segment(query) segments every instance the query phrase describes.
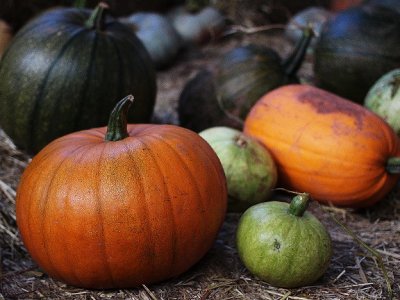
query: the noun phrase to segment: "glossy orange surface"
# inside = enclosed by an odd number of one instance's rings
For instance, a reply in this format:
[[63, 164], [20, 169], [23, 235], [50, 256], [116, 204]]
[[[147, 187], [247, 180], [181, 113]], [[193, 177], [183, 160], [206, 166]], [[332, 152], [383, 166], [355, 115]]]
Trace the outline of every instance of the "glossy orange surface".
[[227, 203], [226, 181], [222, 167], [215, 153], [204, 140], [191, 131], [171, 125], [128, 125], [129, 137], [116, 142], [104, 140], [106, 128], [100, 128], [74, 133], [55, 140], [34, 157], [22, 176], [17, 194], [17, 221], [24, 244], [33, 258], [43, 270], [55, 278], [72, 285], [89, 288], [117, 288], [132, 287], [161, 281], [181, 274], [202, 258], [212, 245], [223, 222]]
[[245, 133], [256, 138], [266, 146], [270, 151], [277, 164], [280, 184], [300, 192], [309, 192], [314, 199], [327, 203], [331, 201], [334, 205], [355, 207], [368, 206], [382, 199], [394, 186], [399, 178], [399, 175], [389, 174], [385, 169], [387, 162], [390, 157], [400, 156], [399, 140], [391, 128], [378, 116], [359, 105], [317, 88], [306, 85], [289, 85], [277, 89], [263, 96], [252, 109], [246, 119], [244, 129]]

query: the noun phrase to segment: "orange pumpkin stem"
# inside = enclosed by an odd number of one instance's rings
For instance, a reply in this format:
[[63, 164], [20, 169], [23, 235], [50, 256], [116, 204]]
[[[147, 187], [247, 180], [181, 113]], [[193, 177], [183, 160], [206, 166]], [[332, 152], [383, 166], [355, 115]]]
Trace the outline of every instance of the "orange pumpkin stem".
[[128, 96], [119, 101], [111, 112], [109, 120], [107, 127], [107, 131], [105, 137], [105, 141], [118, 141], [123, 139], [129, 136], [127, 129], [127, 114], [130, 107], [133, 102], [134, 98], [132, 95], [128, 95]]
[[308, 193], [299, 193], [298, 195], [293, 198], [288, 209], [289, 213], [295, 216], [299, 217], [303, 216], [304, 213], [308, 207], [309, 203], [310, 197]]
[[391, 174], [400, 174], [400, 157], [392, 157], [388, 159], [386, 167], [386, 171]]
[[93, 11], [89, 18], [86, 22], [85, 24], [88, 28], [93, 29], [97, 31], [103, 31], [105, 26], [105, 10], [109, 9], [109, 5], [103, 2], [100, 2], [97, 6]]
[[302, 30], [303, 32], [302, 37], [298, 43], [296, 44], [295, 48], [290, 56], [283, 62], [283, 66], [285, 70], [286, 76], [286, 81], [291, 82], [295, 76], [301, 65], [309, 45], [312, 39], [315, 35], [313, 30], [311, 26], [307, 26]]

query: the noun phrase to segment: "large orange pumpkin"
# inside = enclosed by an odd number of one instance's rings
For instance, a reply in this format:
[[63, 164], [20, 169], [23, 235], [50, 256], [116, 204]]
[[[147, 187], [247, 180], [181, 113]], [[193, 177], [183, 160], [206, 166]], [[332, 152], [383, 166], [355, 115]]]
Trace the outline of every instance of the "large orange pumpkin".
[[72, 285], [89, 288], [125, 288], [161, 281], [181, 274], [198, 261], [211, 247], [216, 237], [225, 215], [227, 200], [226, 182], [221, 164], [211, 147], [194, 132], [172, 125], [126, 125], [125, 113], [131, 100], [127, 98], [118, 104], [110, 119], [108, 128], [99, 128], [72, 133], [53, 141], [35, 156], [21, 178], [16, 198], [17, 221], [24, 244], [34, 260], [51, 276]]
[[258, 139], [269, 149], [277, 164], [281, 184], [295, 190], [307, 192], [311, 194], [313, 198], [326, 203], [330, 202], [335, 205], [356, 207], [369, 206], [383, 198], [394, 186], [398, 179], [400, 150], [399, 141], [392, 129], [378, 116], [359, 105], [317, 88], [306, 85], [289, 85], [277, 89], [263, 96], [254, 106], [245, 120], [244, 132]]

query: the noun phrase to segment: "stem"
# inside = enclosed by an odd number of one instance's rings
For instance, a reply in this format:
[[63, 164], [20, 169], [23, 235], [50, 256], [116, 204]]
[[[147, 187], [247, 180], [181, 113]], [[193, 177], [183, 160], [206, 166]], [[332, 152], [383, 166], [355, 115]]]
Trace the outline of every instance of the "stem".
[[286, 80], [289, 81], [294, 78], [302, 63], [308, 47], [312, 39], [315, 35], [311, 26], [306, 26], [308, 27], [303, 28], [303, 32], [301, 38], [296, 45], [293, 51], [289, 57], [285, 59], [282, 65], [285, 70], [286, 76]]
[[118, 141], [123, 139], [129, 136], [127, 129], [127, 114], [130, 106], [133, 102], [134, 98], [132, 95], [128, 95], [128, 96], [119, 101], [111, 112], [107, 128], [107, 132], [105, 136], [105, 141]]
[[308, 207], [310, 197], [308, 193], [300, 193], [294, 197], [291, 202], [289, 208], [289, 213], [295, 216], [299, 217], [303, 216], [304, 213]]
[[89, 18], [85, 23], [85, 26], [91, 29], [95, 29], [97, 31], [103, 31], [105, 27], [105, 11], [110, 8], [109, 7], [106, 3], [102, 2], [101, 1], [93, 11]]
[[392, 157], [388, 159], [386, 166], [386, 171], [390, 174], [400, 174], [400, 157]]
[[247, 142], [246, 139], [242, 133], [240, 134], [239, 135], [235, 137], [235, 143], [238, 147], [242, 148], [247, 146]]
[[73, 6], [76, 8], [84, 8], [86, 5], [86, 0], [76, 0], [73, 2]]

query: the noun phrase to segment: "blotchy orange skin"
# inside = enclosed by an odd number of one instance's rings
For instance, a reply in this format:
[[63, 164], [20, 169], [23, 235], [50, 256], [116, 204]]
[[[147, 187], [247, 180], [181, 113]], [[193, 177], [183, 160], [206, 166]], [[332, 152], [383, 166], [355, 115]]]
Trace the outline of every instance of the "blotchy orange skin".
[[308, 192], [315, 199], [325, 203], [331, 203], [338, 206], [359, 207], [369, 206], [382, 199], [394, 186], [399, 178], [398, 175], [389, 174], [385, 169], [388, 158], [400, 155], [399, 141], [393, 130], [378, 116], [359, 105], [317, 88], [306, 85], [289, 85], [277, 89], [265, 95], [255, 104], [246, 119], [244, 129], [245, 133], [256, 138], [270, 150], [277, 164], [281, 184], [289, 188], [302, 192]]
[[55, 140], [34, 157], [22, 176], [17, 194], [16, 205], [18, 226], [24, 243], [32, 257], [50, 276], [75, 286], [90, 288], [123, 288], [158, 282], [178, 275], [190, 268], [211, 248], [224, 219], [227, 202], [226, 181], [222, 167], [214, 152], [203, 139], [191, 131], [171, 125], [128, 125], [129, 137], [116, 142], [104, 141], [106, 127], [74, 133]]

